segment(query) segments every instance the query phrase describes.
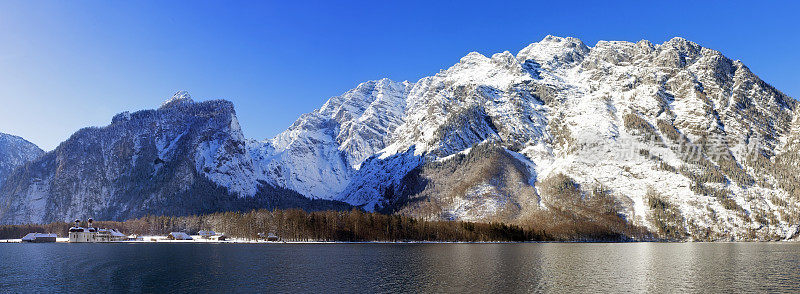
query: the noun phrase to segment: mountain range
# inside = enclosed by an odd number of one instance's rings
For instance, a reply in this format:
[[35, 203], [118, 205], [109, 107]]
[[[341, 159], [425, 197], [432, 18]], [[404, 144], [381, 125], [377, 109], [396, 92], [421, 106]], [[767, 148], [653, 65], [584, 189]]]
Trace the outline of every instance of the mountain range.
[[259, 208], [351, 209], [404, 214], [431, 220], [493, 221], [541, 226], [555, 232], [594, 231], [630, 237], [645, 231], [660, 238], [704, 240], [777, 240], [797, 237], [799, 214], [800, 110], [795, 101], [756, 76], [741, 62], [682, 38], [674, 38], [660, 45], [649, 42], [600, 41], [591, 48], [578, 39], [549, 36], [513, 54], [508, 51], [487, 56], [472, 52], [450, 68], [415, 82], [397, 82], [385, 79], [363, 83], [297, 119], [288, 129], [267, 141], [244, 138], [232, 103], [222, 100], [196, 102], [185, 92], [178, 92], [157, 109], [117, 114], [107, 127], [81, 129], [54, 150], [44, 154], [29, 143], [0, 136], [0, 223], [37, 223], [89, 217], [120, 220], [150, 214], [180, 215]]

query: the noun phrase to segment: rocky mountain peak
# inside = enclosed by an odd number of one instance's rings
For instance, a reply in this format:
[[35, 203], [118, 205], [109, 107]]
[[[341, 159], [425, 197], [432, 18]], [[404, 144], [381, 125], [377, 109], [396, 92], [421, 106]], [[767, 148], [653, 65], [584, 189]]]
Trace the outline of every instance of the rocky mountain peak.
[[585, 54], [589, 52], [590, 48], [584, 44], [581, 40], [571, 37], [560, 37], [549, 35], [539, 42], [533, 43], [522, 49], [517, 55], [517, 59], [523, 61], [531, 60], [547, 67], [555, 67], [562, 65], [574, 64], [582, 60]]
[[652, 52], [654, 49], [655, 51], [655, 46], [651, 41], [647, 40], [641, 40], [636, 43], [636, 46], [641, 49], [645, 52]]
[[166, 100], [161, 104], [161, 108], [166, 108], [174, 106], [194, 103], [193, 99], [188, 92], [184, 90], [180, 90], [175, 93], [172, 97]]

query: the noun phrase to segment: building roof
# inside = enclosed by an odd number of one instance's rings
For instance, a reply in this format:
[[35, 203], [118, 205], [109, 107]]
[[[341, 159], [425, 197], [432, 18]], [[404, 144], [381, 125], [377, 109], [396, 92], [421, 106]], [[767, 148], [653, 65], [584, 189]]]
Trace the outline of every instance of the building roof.
[[187, 234], [183, 232], [171, 232], [169, 235], [173, 237], [174, 239], [179, 240], [192, 240], [193, 238]]
[[109, 234], [110, 235], [116, 237], [127, 237], [126, 235], [114, 229], [108, 229], [102, 228], [104, 229], [99, 229], [99, 232], [108, 232]]
[[21, 239], [24, 241], [31, 241], [36, 239], [37, 238], [57, 238], [57, 235], [55, 234], [35, 233], [30, 233], [28, 234]]

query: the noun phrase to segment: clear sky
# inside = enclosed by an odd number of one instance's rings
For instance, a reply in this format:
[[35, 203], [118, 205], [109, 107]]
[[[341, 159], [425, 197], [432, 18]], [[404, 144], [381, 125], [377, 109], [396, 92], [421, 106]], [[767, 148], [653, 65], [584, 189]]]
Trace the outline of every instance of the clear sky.
[[752, 1], [666, 1], [594, 2], [566, 1], [454, 1], [450, 2], [412, 1], [318, 2], [284, 1], [210, 2], [198, 1], [0, 1], [0, 131], [21, 136], [50, 151], [81, 127], [106, 125], [117, 112], [155, 108], [177, 90], [187, 90], [197, 100], [221, 98], [233, 101], [246, 136], [259, 139], [271, 137], [286, 128], [301, 114], [322, 106], [324, 101], [370, 79], [387, 78], [414, 81], [448, 67], [473, 50], [487, 55], [507, 50], [514, 53], [549, 34], [578, 37], [591, 47], [599, 40], [650, 40], [658, 44], [678, 35], [742, 61], [760, 77], [794, 98], [800, 98], [800, 25], [797, 20], [800, 6], [792, 2]]

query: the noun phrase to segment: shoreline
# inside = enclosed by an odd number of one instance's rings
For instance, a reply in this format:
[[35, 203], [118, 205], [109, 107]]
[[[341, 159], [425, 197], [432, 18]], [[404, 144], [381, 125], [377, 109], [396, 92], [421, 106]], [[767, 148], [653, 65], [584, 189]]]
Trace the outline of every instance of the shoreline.
[[[524, 243], [576, 243], [574, 242], [549, 242], [527, 241], [523, 242], [505, 241], [277, 241], [245, 240], [216, 241], [206, 240], [168, 240], [146, 241], [119, 241], [97, 242], [71, 242], [59, 240], [55, 242], [45, 242], [41, 244], [83, 244], [102, 243], [107, 244], [111, 243], [118, 244], [501, 244]], [[20, 244], [28, 242], [22, 242], [21, 239], [0, 239], [0, 244], [5, 243], [16, 243]], [[596, 242], [581, 242], [584, 243], [598, 243]]]
[[[68, 242], [67, 238], [58, 238], [56, 242], [47, 242], [38, 244], [94, 244], [92, 243], [115, 244], [277, 244], [355, 244], [531, 244], [545, 244], [549, 243], [568, 244], [589, 244], [593, 243], [598, 244], [617, 244], [640, 243], [659, 243], [670, 244], [693, 243], [714, 243], [718, 244], [727, 243], [764, 243], [787, 244], [798, 243], [798, 240], [760, 241], [630, 241], [624, 242], [602, 241], [276, 241], [254, 240], [240, 239], [236, 240], [216, 241], [204, 239], [194, 240], [172, 240], [164, 239], [125, 241], [93, 242]], [[0, 244], [29, 244], [19, 239], [0, 239]]]

